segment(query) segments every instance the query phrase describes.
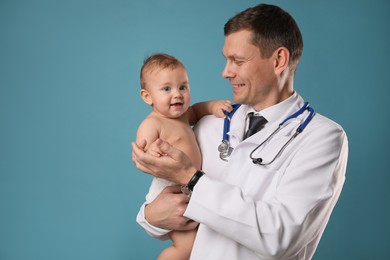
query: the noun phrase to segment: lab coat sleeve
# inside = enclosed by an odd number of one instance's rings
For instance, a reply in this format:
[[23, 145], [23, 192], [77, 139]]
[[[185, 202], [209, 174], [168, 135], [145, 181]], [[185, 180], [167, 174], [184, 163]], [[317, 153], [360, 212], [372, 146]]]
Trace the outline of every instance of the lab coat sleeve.
[[244, 194], [240, 187], [207, 177], [207, 173], [196, 185], [187, 209], [184, 215], [194, 220], [250, 249], [263, 259], [287, 259], [292, 257], [304, 247], [311, 243], [318, 244], [315, 240], [319, 238], [323, 231], [339, 196], [344, 182], [348, 150], [348, 142], [344, 131], [339, 127], [318, 125], [319, 130], [306, 136], [296, 147], [295, 152], [291, 154], [288, 165], [282, 172], [274, 197], [266, 200], [257, 200]]
[[168, 237], [168, 232], [169, 234], [170, 230], [162, 229], [154, 226], [149, 223], [145, 218], [144, 212], [146, 203], [144, 203], [141, 207], [137, 215], [136, 222], [143, 228], [144, 228], [148, 235], [154, 238], [157, 238], [161, 240], [166, 240], [170, 237]]

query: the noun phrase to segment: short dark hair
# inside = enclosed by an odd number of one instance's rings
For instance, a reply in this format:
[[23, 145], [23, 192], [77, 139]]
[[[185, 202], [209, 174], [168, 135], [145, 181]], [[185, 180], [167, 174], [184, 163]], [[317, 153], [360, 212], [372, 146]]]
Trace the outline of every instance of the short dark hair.
[[165, 53], [155, 53], [145, 59], [142, 68], [141, 67], [140, 78], [141, 88], [145, 88], [145, 75], [146, 73], [150, 73], [155, 70], [158, 69], [164, 69], [168, 68], [173, 69], [180, 67], [185, 68], [183, 64], [180, 60], [173, 56], [169, 55]]
[[291, 15], [279, 7], [273, 5], [261, 4], [247, 9], [239, 13], [230, 19], [224, 26], [224, 35], [227, 36], [232, 33], [244, 30], [248, 30], [252, 32], [252, 43], [259, 48], [262, 57], [269, 58], [276, 49], [280, 47], [284, 47], [288, 49], [290, 53], [290, 65], [293, 70], [295, 70], [303, 50], [303, 41], [301, 33], [295, 21]]

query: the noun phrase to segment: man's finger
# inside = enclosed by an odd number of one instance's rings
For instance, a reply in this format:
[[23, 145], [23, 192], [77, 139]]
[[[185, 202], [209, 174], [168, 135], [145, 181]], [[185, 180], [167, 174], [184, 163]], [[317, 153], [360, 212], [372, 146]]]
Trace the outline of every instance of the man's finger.
[[161, 192], [174, 193], [180, 193], [178, 194], [182, 193], [181, 190], [181, 185], [174, 185], [172, 186], [168, 186]]
[[[151, 172], [150, 168], [146, 166], [149, 165], [153, 165], [153, 163], [148, 162], [147, 158], [147, 154], [136, 144], [133, 141], [132, 144], [132, 159], [138, 169], [143, 172], [150, 174]], [[143, 161], [146, 163], [145, 165], [143, 162]]]
[[190, 220], [185, 224], [184, 229], [187, 230], [192, 230], [196, 228], [199, 224], [199, 223], [192, 220]]
[[180, 151], [176, 149], [171, 145], [167, 142], [160, 139], [158, 139], [155, 141], [157, 146], [163, 153], [165, 155], [175, 160], [177, 160], [178, 159], [180, 155]]
[[146, 148], [147, 143], [145, 139], [141, 140], [139, 144], [138, 143], [139, 148], [143, 150], [144, 152], [145, 150], [145, 146]]

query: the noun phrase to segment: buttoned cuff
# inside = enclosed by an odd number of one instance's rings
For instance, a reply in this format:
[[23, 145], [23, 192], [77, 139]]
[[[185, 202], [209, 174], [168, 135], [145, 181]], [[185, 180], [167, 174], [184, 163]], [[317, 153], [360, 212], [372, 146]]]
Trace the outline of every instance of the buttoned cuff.
[[165, 240], [169, 239], [168, 234], [171, 230], [164, 229], [156, 227], [152, 225], [146, 220], [144, 211], [146, 203], [144, 203], [141, 207], [137, 215], [136, 222], [143, 228], [144, 228], [148, 235], [154, 238], [157, 238], [161, 240]]

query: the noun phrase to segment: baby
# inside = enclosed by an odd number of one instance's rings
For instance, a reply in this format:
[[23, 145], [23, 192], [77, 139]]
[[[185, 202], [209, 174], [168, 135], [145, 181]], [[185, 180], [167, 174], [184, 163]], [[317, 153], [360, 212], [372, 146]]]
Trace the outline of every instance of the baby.
[[[190, 107], [190, 89], [188, 76], [184, 65], [175, 57], [162, 53], [158, 53], [153, 55], [146, 59], [141, 69], [141, 90], [140, 94], [145, 103], [152, 107], [152, 111], [143, 121], [140, 125], [137, 132], [136, 143], [139, 145], [146, 140], [145, 150], [158, 156], [163, 156], [148, 150], [150, 146], [155, 140], [159, 138], [168, 142], [175, 147], [187, 154], [197, 168], [201, 170], [201, 154], [195, 136], [191, 127], [203, 116], [209, 114], [213, 114], [218, 117], [225, 117], [224, 111], [230, 112], [232, 109], [231, 101], [227, 100], [201, 102]], [[189, 259], [196, 233], [196, 229], [189, 231], [173, 231], [169, 233], [173, 245], [163, 250], [158, 259], [165, 260]], [[175, 185], [175, 183], [159, 178], [154, 178], [146, 198], [146, 202], [150, 203], [165, 187]]]

